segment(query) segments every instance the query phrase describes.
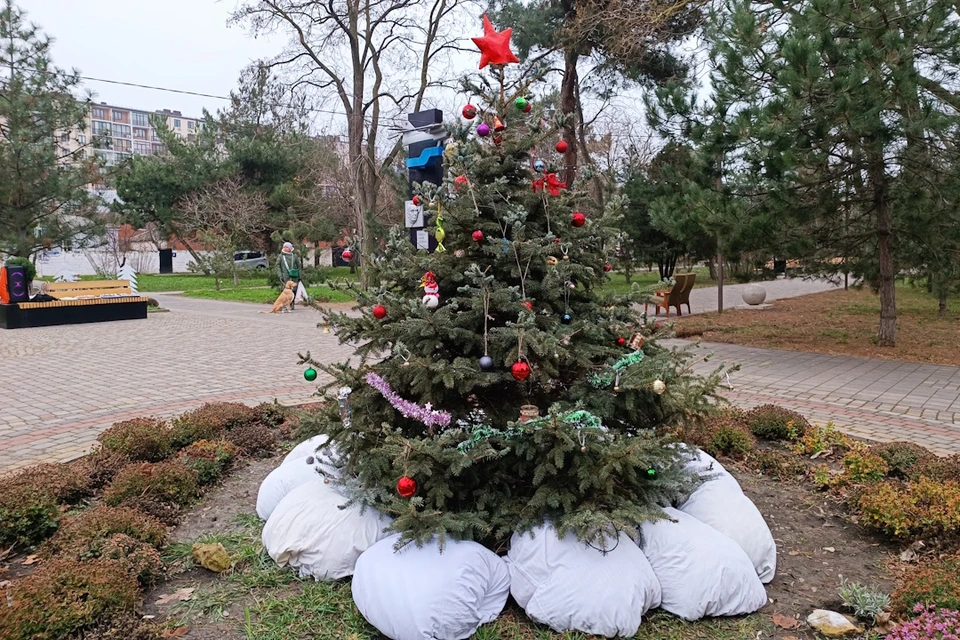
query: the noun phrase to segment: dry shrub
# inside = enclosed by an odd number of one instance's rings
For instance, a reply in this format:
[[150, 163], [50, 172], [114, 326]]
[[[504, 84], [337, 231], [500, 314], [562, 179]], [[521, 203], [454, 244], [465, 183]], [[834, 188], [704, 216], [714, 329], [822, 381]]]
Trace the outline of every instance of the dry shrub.
[[0, 482], [1, 486], [11, 486], [15, 484], [27, 486], [36, 491], [48, 494], [58, 502], [64, 504], [73, 504], [90, 494], [88, 480], [71, 466], [57, 463], [46, 463], [24, 469], [15, 475], [4, 479]]
[[844, 468], [843, 481], [855, 484], [868, 484], [882, 481], [887, 476], [889, 469], [887, 463], [884, 458], [872, 452], [871, 449], [862, 444], [854, 446], [852, 450], [845, 455], [842, 462]]
[[919, 480], [902, 483], [889, 481], [877, 484], [860, 496], [859, 503], [862, 523], [898, 538], [909, 539], [926, 536], [956, 535], [960, 530], [960, 484], [950, 481], [942, 482], [921, 476]]
[[90, 492], [98, 491], [111, 482], [118, 472], [132, 462], [125, 454], [100, 448], [86, 457], [73, 461], [69, 465], [79, 474], [87, 479], [87, 485]]
[[136, 510], [123, 507], [98, 506], [66, 519], [58, 532], [41, 549], [47, 557], [60, 553], [91, 547], [118, 534], [122, 534], [136, 541], [144, 543], [158, 549], [165, 543], [167, 532], [165, 526], [160, 522]]
[[216, 402], [205, 404], [194, 410], [183, 414], [174, 420], [171, 431], [171, 438], [173, 446], [178, 449], [200, 440], [217, 440], [226, 431], [259, 423], [259, 413], [254, 409], [240, 403]]
[[759, 449], [749, 453], [748, 462], [751, 467], [772, 478], [779, 480], [801, 476], [807, 474], [808, 466], [795, 455], [788, 452], [768, 449]]
[[915, 479], [922, 476], [941, 481], [951, 481], [960, 483], [960, 454], [956, 454], [952, 456], [941, 458], [936, 457], [926, 462], [920, 464], [911, 472], [911, 478]]
[[897, 441], [872, 445], [869, 449], [870, 453], [883, 459], [888, 467], [888, 474], [893, 477], [902, 478], [908, 478], [916, 470], [918, 465], [931, 461], [936, 458], [934, 454], [922, 446], [909, 442]]
[[157, 463], [139, 463], [130, 465], [121, 470], [104, 492], [104, 501], [109, 505], [116, 506], [131, 498], [148, 497], [183, 506], [198, 496], [197, 474], [178, 461], [165, 461]]
[[0, 638], [7, 640], [60, 640], [70, 635], [116, 616], [133, 612], [139, 600], [138, 583], [124, 564], [115, 560], [103, 559], [84, 561], [57, 558], [43, 564], [31, 575], [14, 582], [7, 592], [7, 606], [0, 607]]
[[126, 497], [119, 505], [140, 512], [157, 520], [167, 526], [175, 526], [179, 524], [183, 510], [181, 505], [169, 502], [155, 496], [148, 495]]
[[151, 621], [146, 621], [135, 615], [119, 615], [108, 621], [99, 623], [95, 626], [84, 631], [80, 640], [160, 640], [164, 637], [164, 627]]
[[[213, 442], [205, 440], [200, 440], [181, 450], [176, 459], [196, 473], [199, 485], [207, 485], [216, 482], [230, 467], [241, 451], [232, 442], [222, 441]], [[248, 428], [242, 426], [240, 430]]]
[[105, 450], [121, 453], [134, 461], [157, 462], [164, 460], [171, 455], [170, 427], [165, 421], [155, 418], [137, 418], [116, 423], [98, 436], [98, 440]]
[[271, 403], [262, 403], [254, 407], [253, 410], [257, 416], [257, 421], [266, 426], [276, 428], [283, 424], [290, 414], [290, 410], [276, 402]]
[[766, 404], [754, 408], [747, 412], [745, 417], [748, 425], [753, 434], [762, 439], [777, 441], [791, 441], [803, 436], [811, 426], [804, 416], [794, 411], [774, 405]]
[[902, 583], [892, 594], [892, 602], [894, 613], [905, 617], [910, 615], [918, 604], [925, 607], [932, 606], [960, 611], [960, 554], [940, 561], [914, 567], [905, 576]]
[[277, 431], [258, 424], [254, 424], [233, 429], [225, 435], [226, 440], [233, 443], [245, 456], [261, 458], [269, 457], [274, 453], [279, 442]]
[[124, 534], [115, 534], [103, 542], [98, 549], [89, 550], [97, 553], [96, 557], [105, 558], [118, 561], [127, 566], [129, 572], [134, 575], [142, 586], [149, 586], [154, 584], [165, 575], [165, 568], [159, 553], [155, 548], [148, 544], [134, 539]]
[[837, 429], [831, 421], [823, 426], [815, 426], [807, 430], [793, 446], [793, 450], [799, 455], [811, 455], [821, 453], [828, 450], [845, 451], [853, 447], [853, 441]]
[[681, 430], [678, 435], [684, 442], [698, 447], [712, 456], [742, 457], [754, 449], [756, 440], [747, 427], [744, 413], [738, 409], [728, 408], [705, 418], [701, 423], [691, 427], [686, 427]]

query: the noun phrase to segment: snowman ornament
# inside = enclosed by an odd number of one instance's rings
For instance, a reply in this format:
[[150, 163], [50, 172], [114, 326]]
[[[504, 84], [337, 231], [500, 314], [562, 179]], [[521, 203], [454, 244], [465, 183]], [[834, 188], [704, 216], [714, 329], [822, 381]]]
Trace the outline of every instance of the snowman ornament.
[[439, 288], [436, 281], [435, 274], [428, 271], [423, 277], [421, 281], [421, 286], [424, 291], [424, 295], [422, 299], [422, 304], [426, 307], [430, 309], [436, 308], [439, 303]]

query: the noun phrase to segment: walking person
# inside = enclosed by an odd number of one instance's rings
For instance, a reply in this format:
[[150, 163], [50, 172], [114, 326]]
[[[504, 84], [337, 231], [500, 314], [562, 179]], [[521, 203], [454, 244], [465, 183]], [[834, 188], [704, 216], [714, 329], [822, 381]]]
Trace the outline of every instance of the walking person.
[[[277, 262], [277, 272], [281, 282], [281, 286], [285, 288], [288, 281], [294, 281], [294, 291], [300, 281], [302, 266], [302, 260], [294, 253], [292, 243], [285, 242]], [[290, 310], [294, 311], [294, 301], [290, 305]]]

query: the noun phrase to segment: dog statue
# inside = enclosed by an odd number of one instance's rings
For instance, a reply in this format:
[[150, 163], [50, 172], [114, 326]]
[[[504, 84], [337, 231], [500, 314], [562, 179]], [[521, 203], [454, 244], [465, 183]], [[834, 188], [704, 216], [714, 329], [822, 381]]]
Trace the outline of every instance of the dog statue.
[[295, 284], [292, 280], [285, 282], [285, 286], [274, 303], [271, 312], [261, 311], [258, 313], [290, 313], [290, 308], [294, 300], [294, 295], [293, 291]]

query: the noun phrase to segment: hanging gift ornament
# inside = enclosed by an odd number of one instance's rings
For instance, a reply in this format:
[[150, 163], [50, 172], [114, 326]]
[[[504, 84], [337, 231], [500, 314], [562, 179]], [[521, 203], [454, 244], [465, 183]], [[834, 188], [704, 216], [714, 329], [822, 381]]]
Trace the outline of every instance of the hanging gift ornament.
[[472, 240], [478, 244], [483, 242], [485, 238], [484, 233], [480, 230], [475, 230], [472, 234]]
[[374, 318], [380, 320], [387, 316], [387, 312], [386, 307], [382, 305], [375, 305], [372, 310], [372, 314]]
[[521, 111], [526, 111], [530, 103], [526, 97], [521, 96], [516, 98], [515, 103], [516, 108]]
[[522, 382], [526, 380], [531, 375], [531, 367], [524, 361], [516, 361], [511, 368], [511, 373], [516, 380]]
[[462, 110], [462, 114], [464, 118], [470, 120], [474, 119], [477, 115], [478, 111], [476, 107], [471, 104], [466, 104]]
[[637, 332], [632, 335], [629, 342], [629, 346], [633, 349], [637, 350], [641, 349], [645, 342], [645, 336], [641, 333]]
[[417, 488], [417, 484], [415, 480], [407, 476], [403, 476], [398, 479], [396, 486], [397, 491], [400, 496], [404, 498], [409, 498], [416, 494]]
[[568, 148], [568, 143], [563, 140], [559, 140], [555, 147], [557, 152], [563, 154], [567, 152]]
[[422, 299], [423, 305], [431, 309], [436, 308], [439, 303], [438, 287], [435, 276], [432, 272], [428, 271], [422, 278], [420, 286], [424, 289], [424, 295]]
[[585, 225], [586, 219], [585, 215], [580, 212], [576, 212], [572, 214], [571, 220], [571, 224], [575, 227], [581, 227]]
[[317, 379], [318, 374], [317, 370], [311, 367], [304, 371], [304, 378], [308, 381], [312, 382]]
[[477, 134], [481, 137], [486, 137], [490, 134], [491, 128], [485, 123], [480, 123], [477, 128]]
[[471, 38], [481, 52], [481, 57], [478, 69], [482, 69], [489, 64], [498, 65], [505, 65], [511, 63], [518, 63], [519, 60], [510, 48], [510, 40], [512, 33], [512, 28], [508, 28], [501, 32], [497, 32], [486, 15], [483, 15], [483, 22], [484, 36]]

